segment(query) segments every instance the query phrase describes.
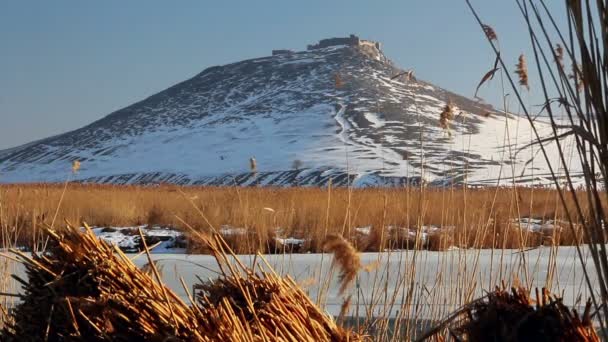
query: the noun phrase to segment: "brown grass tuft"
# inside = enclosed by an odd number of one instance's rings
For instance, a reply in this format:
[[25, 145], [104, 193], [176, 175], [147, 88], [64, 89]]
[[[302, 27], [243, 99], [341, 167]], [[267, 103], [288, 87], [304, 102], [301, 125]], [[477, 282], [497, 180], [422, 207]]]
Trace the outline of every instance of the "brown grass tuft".
[[579, 316], [575, 310], [571, 310], [563, 305], [560, 298], [552, 296], [543, 289], [541, 295], [536, 290], [536, 300], [530, 298], [528, 290], [520, 288], [512, 288], [511, 292], [501, 289], [497, 289], [488, 295], [487, 299], [473, 302], [467, 310], [469, 319], [458, 331], [470, 341], [484, 341], [488, 340], [513, 341], [526, 340], [535, 341], [600, 341], [593, 327], [590, 316], [591, 303], [588, 301], [583, 315]]
[[562, 299], [551, 294], [543, 288], [541, 294], [536, 288], [536, 297], [532, 299], [527, 289], [515, 286], [509, 291], [498, 287], [492, 292], [483, 297], [465, 305], [418, 340], [419, 341], [432, 337], [439, 337], [442, 331], [447, 329], [450, 335], [459, 341], [566, 341], [599, 342], [600, 340], [593, 326], [591, 315], [591, 301], [587, 302], [583, 314], [579, 315], [575, 309], [571, 309], [562, 304]]

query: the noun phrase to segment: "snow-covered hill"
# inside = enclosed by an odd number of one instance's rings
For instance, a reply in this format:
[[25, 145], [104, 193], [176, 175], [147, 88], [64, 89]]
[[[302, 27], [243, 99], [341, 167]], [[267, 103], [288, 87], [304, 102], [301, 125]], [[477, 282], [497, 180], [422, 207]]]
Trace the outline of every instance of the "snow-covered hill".
[[[393, 78], [402, 72], [379, 51], [373, 53], [355, 46], [335, 46], [326, 48], [249, 60], [227, 65], [208, 68], [196, 76], [137, 103], [115, 112], [83, 128], [5, 151], [0, 151], [0, 182], [57, 182], [67, 180], [73, 159], [81, 161], [81, 169], [70, 179], [102, 183], [145, 184], [164, 182], [183, 184], [240, 185], [325, 185], [331, 180], [334, 185], [353, 184], [357, 186], [417, 183], [422, 179], [439, 184], [451, 181], [478, 184], [492, 184], [515, 175], [520, 182], [547, 182], [548, 168], [536, 146], [522, 148], [533, 139], [529, 123], [524, 119], [498, 113], [490, 107], [405, 75]], [[455, 115], [448, 132], [439, 126], [439, 115], [448, 101], [454, 105]], [[546, 136], [551, 132], [551, 125], [539, 123], [540, 132]], [[251, 172], [249, 160], [253, 156], [257, 162], [257, 172]]]

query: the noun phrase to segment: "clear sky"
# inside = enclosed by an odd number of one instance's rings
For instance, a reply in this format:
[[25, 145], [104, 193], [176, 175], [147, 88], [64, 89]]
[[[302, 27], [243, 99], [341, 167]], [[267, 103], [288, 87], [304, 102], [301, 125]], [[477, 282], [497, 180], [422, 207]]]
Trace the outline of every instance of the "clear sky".
[[[193, 76], [208, 67], [269, 55], [273, 48], [304, 49], [306, 45], [328, 37], [356, 34], [363, 38], [382, 41], [385, 54], [404, 69], [414, 68], [416, 76], [458, 93], [472, 97], [476, 84], [493, 62], [491, 51], [463, 0], [317, 0], [295, 1], [286, 0], [158, 1], [154, 0], [138, 1], [61, 1], [2, 0], [0, 4], [0, 149], [10, 147], [77, 128]], [[514, 1], [496, 0], [474, 0], [475, 4], [486, 22], [494, 27], [500, 38], [505, 59], [515, 61], [520, 52], [530, 52], [525, 26]], [[480, 95], [492, 97], [494, 83]]]

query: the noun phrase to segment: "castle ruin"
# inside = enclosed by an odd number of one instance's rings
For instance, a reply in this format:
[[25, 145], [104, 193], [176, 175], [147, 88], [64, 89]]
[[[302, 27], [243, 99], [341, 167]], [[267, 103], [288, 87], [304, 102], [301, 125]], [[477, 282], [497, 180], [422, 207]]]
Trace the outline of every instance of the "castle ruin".
[[[307, 49], [308, 51], [330, 47], [335, 46], [345, 46], [356, 47], [363, 53], [372, 58], [381, 59], [385, 59], [381, 50], [381, 43], [375, 41], [360, 39], [357, 35], [351, 34], [347, 37], [338, 37], [323, 39], [316, 44], [307, 45]], [[291, 55], [297, 52], [286, 49], [276, 49], [272, 51], [272, 56], [285, 55]]]
[[320, 40], [318, 44], [310, 45], [307, 46], [307, 50], [311, 50], [329, 47], [334, 46], [345, 45], [350, 46], [363, 47], [374, 48], [379, 51], [381, 50], [381, 44], [375, 41], [360, 39], [357, 35], [352, 34], [348, 37], [340, 37], [324, 39]]

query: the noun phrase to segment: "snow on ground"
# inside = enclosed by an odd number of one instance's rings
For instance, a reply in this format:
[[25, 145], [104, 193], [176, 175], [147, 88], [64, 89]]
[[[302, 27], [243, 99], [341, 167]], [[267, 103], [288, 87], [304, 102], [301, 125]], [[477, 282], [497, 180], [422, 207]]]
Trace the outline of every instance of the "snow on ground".
[[561, 232], [564, 228], [561, 226], [565, 226], [569, 223], [565, 222], [560, 222], [563, 224], [561, 225], [556, 222], [552, 220], [545, 220], [530, 218], [522, 218], [513, 220], [513, 224], [518, 228], [524, 231], [538, 233], [542, 233], [545, 235], [551, 235], [557, 232]]
[[142, 226], [124, 227], [91, 227], [92, 232], [102, 240], [118, 247], [123, 251], [127, 253], [139, 252], [143, 250], [143, 246], [139, 232], [140, 229], [146, 241], [147, 246], [151, 249], [151, 253], [186, 253], [184, 234], [172, 228], [156, 226], [140, 225]]
[[[294, 236], [285, 237], [283, 228], [278, 227], [274, 229], [274, 234], [273, 239], [276, 245], [277, 250], [300, 251], [304, 246], [311, 239], [292, 237]], [[251, 233], [245, 228], [237, 227], [233, 227], [229, 225], [222, 225], [218, 232], [225, 238], [236, 238], [245, 236]], [[267, 210], [273, 210], [270, 208], [264, 208]]]
[[355, 230], [356, 232], [365, 236], [367, 236], [371, 234], [372, 226], [366, 226], [362, 227], [356, 227]]
[[231, 236], [239, 236], [246, 235], [248, 231], [244, 228], [237, 228], [227, 225], [222, 225], [219, 230], [219, 232], [222, 236], [226, 237]]
[[[417, 241], [420, 246], [426, 246], [429, 242], [429, 238], [434, 235], [449, 233], [454, 230], [454, 226], [448, 226], [424, 225], [418, 228], [412, 227], [402, 227], [390, 225], [386, 227], [387, 233], [394, 240], [408, 242], [413, 244]], [[355, 227], [354, 229], [356, 233], [363, 237], [368, 237], [372, 234], [373, 226], [364, 226], [362, 227]], [[445, 246], [446, 249], [459, 248], [456, 246]]]
[[[175, 229], [165, 227], [141, 225], [130, 227], [92, 227], [93, 233], [101, 239], [111, 244], [116, 245], [126, 253], [136, 253], [144, 249], [138, 232], [140, 228], [146, 239], [148, 246], [152, 248], [152, 253], [186, 253], [186, 241], [183, 233]], [[403, 227], [390, 225], [386, 227], [386, 232], [391, 239], [403, 243], [412, 243], [416, 242], [423, 247], [428, 245], [432, 236], [452, 233], [455, 227], [451, 226], [425, 225], [418, 227]], [[561, 232], [565, 226], [565, 222], [556, 222], [552, 220], [545, 220], [530, 218], [512, 219], [511, 226], [532, 233], [539, 233], [545, 236], [551, 236], [556, 232]], [[273, 239], [278, 249], [284, 249], [292, 251], [300, 251], [311, 239], [303, 237], [285, 236], [283, 228], [275, 228]], [[240, 227], [235, 227], [228, 225], [222, 225], [218, 231], [224, 238], [229, 239], [244, 237], [250, 233], [248, 229]], [[354, 231], [362, 238], [368, 238], [372, 233], [374, 227], [370, 226], [355, 227]], [[457, 245], [448, 245], [441, 249], [459, 249]], [[404, 246], [392, 250], [396, 251], [402, 248], [412, 248]]]
[[[143, 246], [139, 232], [140, 228], [152, 253], [186, 253], [187, 242], [183, 233], [177, 230], [172, 228], [156, 226], [140, 225], [141, 226], [121, 227], [92, 227], [91, 230], [100, 239], [110, 244], [115, 245], [121, 249], [124, 253], [137, 253], [143, 250]], [[275, 231], [274, 240], [278, 249], [284, 249], [290, 251], [299, 251], [311, 239], [291, 237], [284, 237], [282, 229], [278, 228]], [[228, 225], [222, 225], [217, 232], [227, 239], [242, 238], [249, 234], [249, 230], [241, 227], [235, 227]], [[86, 230], [82, 226], [81, 230]]]
[[286, 238], [274, 237], [275, 241], [279, 246], [280, 247], [290, 250], [302, 248], [309, 239], [301, 239], [290, 237]]
[[374, 113], [373, 113], [368, 112], [364, 113], [365, 118], [371, 123], [372, 127], [376, 128], [380, 128], [384, 126], [385, 126], [386, 122], [385, 120], [381, 119], [378, 115]]
[[[472, 184], [496, 185], [499, 179], [503, 179], [502, 184], [508, 184], [514, 177], [517, 182], [521, 181], [528, 185], [554, 185], [549, 172], [549, 164], [558, 176], [565, 175], [559, 157], [559, 151], [555, 142], [547, 142], [543, 144], [550, 162], [545, 159], [531, 125], [525, 117], [493, 115], [484, 119], [479, 126], [479, 133], [472, 135], [453, 135], [453, 149], [477, 155], [494, 162], [481, 169], [470, 171], [467, 181]], [[566, 152], [565, 158], [575, 182], [576, 187], [579, 183], [577, 177], [581, 169], [580, 160], [576, 152], [574, 140], [571, 136], [561, 140], [562, 146]], [[551, 124], [538, 118], [534, 124], [541, 139], [553, 136]]]

